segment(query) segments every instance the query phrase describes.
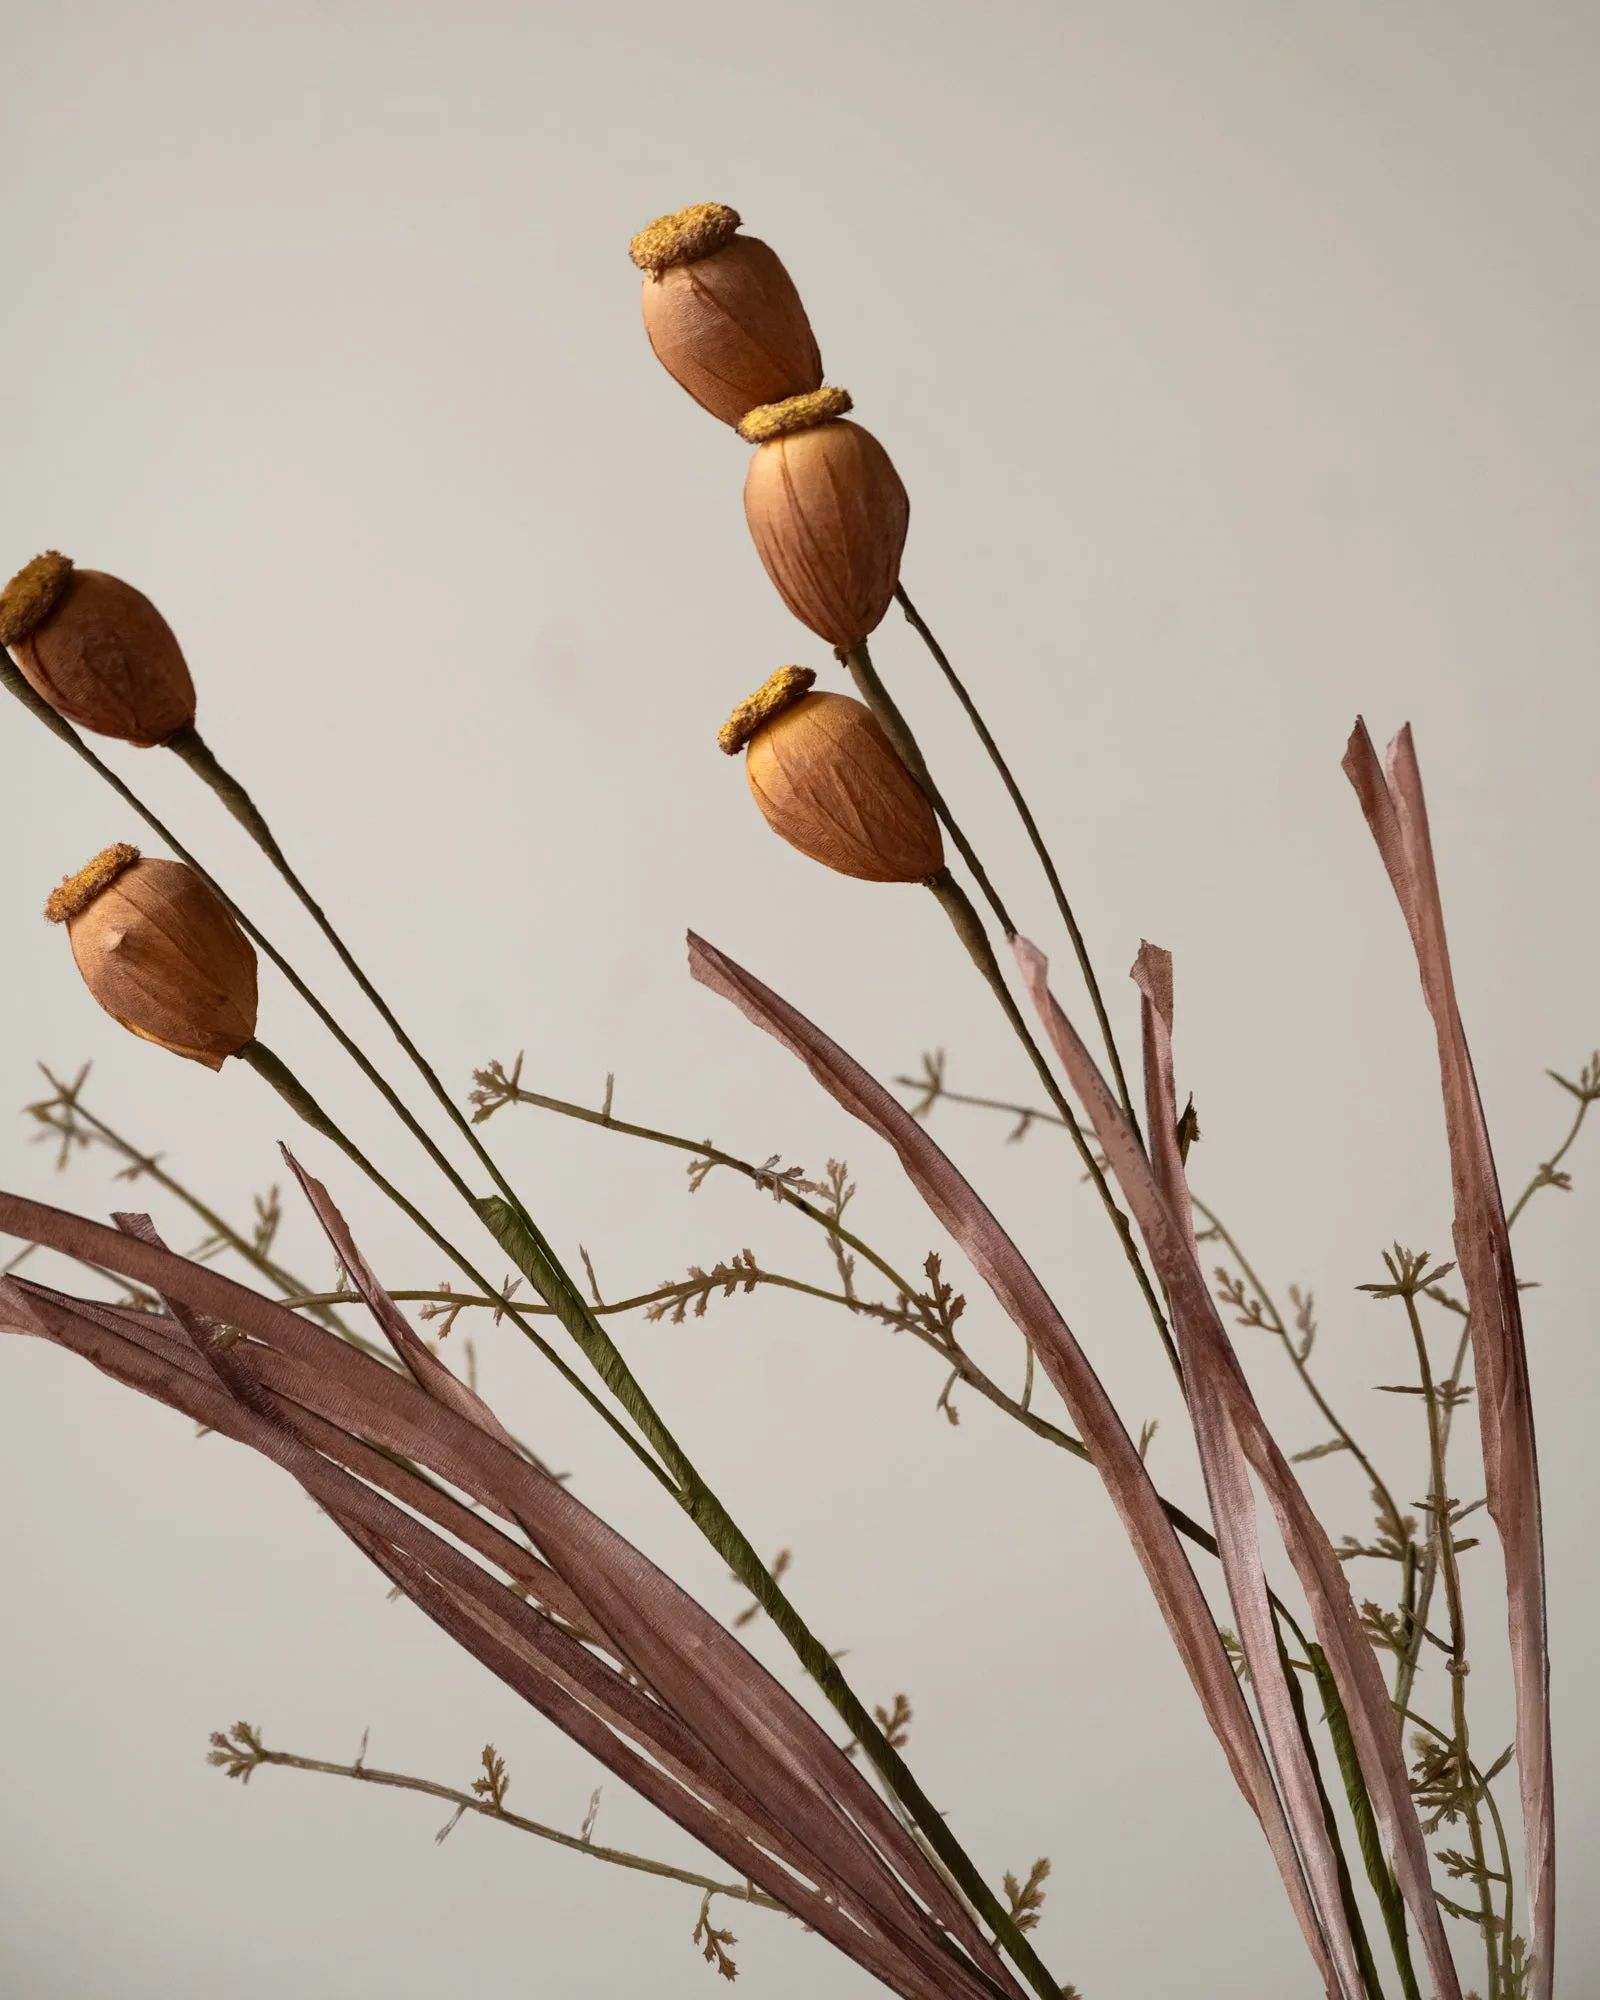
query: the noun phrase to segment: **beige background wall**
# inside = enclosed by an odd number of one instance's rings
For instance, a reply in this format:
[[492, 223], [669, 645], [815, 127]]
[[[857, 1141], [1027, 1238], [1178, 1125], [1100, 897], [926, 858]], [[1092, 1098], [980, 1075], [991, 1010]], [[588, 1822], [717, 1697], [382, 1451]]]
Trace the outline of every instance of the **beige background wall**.
[[[1600, 1034], [1594, 899], [1597, 16], [1575, 5], [815, 4], [17, 5], [7, 9], [0, 570], [52, 544], [147, 588], [184, 638], [210, 739], [246, 778], [450, 1082], [522, 1047], [537, 1085], [594, 1102], [614, 1069], [622, 1114], [809, 1166], [848, 1156], [862, 1230], [912, 1266], [937, 1240], [888, 1159], [682, 969], [689, 923], [752, 965], [886, 1076], [943, 1043], [957, 1088], [1023, 1092], [1028, 1083], [927, 898], [828, 878], [771, 840], [711, 737], [728, 706], [784, 659], [833, 668], [765, 585], [739, 516], [744, 451], [660, 373], [640, 333], [627, 237], [665, 208], [726, 199], [791, 265], [838, 379], [897, 459], [914, 499], [906, 578], [972, 682], [1042, 812], [1130, 1032], [1124, 969], [1144, 935], [1177, 954], [1181, 1060], [1205, 1129], [1193, 1171], [1276, 1280], [1315, 1287], [1329, 1382], [1415, 1497], [1425, 1476], [1408, 1406], [1366, 1390], [1407, 1370], [1398, 1327], [1354, 1291], [1394, 1237], [1445, 1253], [1449, 1197], [1426, 1023], [1398, 919], [1337, 762], [1353, 715], [1419, 731], [1469, 1026], [1508, 1184], [1520, 1186], [1566, 1120], [1546, 1065], [1573, 1073]], [[474, 1822], [436, 1852], [434, 1806], [269, 1770], [243, 1795], [203, 1765], [206, 1732], [243, 1714], [284, 1748], [375, 1761], [465, 1783], [487, 1736], [508, 1755], [519, 1808], [576, 1826], [590, 1769], [383, 1589], [280, 1477], [47, 1352], [0, 1348], [0, 1989], [25, 2000], [708, 1992], [691, 1892], [633, 1880]], [[1055, 1860], [1042, 1948], [1089, 1997], [1310, 1995], [1313, 1976], [1093, 1477], [968, 1402], [950, 1430], [931, 1357], [821, 1306], [763, 1294], [678, 1328], [628, 1325], [627, 1349], [763, 1548], [794, 1548], [793, 1590], [872, 1700], [911, 1694], [916, 1765], [988, 1869]], [[36, 909], [55, 879], [130, 825], [64, 752], [0, 714], [0, 1106], [37, 1093], [33, 1062], [95, 1063], [94, 1104], [235, 1213], [272, 1181], [283, 1118], [243, 1071], [214, 1078], [133, 1043], [94, 1010]], [[1563, 1992], [1582, 1995], [1600, 1966], [1593, 1585], [1596, 1155], [1521, 1226], [1550, 1528], [1565, 1900]], [[808, 1234], [731, 1180], [686, 1201], [679, 1159], [520, 1111], [491, 1128], [553, 1237], [619, 1295], [750, 1244], [771, 1267], [827, 1281]], [[937, 1126], [1040, 1263], [1133, 1420], [1164, 1416], [1154, 1458], [1174, 1494], [1196, 1495], [1165, 1377], [1093, 1205], [1059, 1146], [953, 1110]], [[485, 1388], [594, 1500], [725, 1613], [741, 1600], [503, 1327], [478, 1339]], [[893, 622], [879, 657], [1034, 932], [1056, 941], [1028, 860], [911, 635]], [[159, 754], [117, 757], [319, 978], [333, 975], [244, 842]], [[818, 1943], [751, 1912], [734, 1918], [746, 1991], [772, 1997], [868, 1990]], [[262, 1028], [421, 1192], [428, 1183], [272, 980]], [[101, 1212], [129, 1198], [92, 1159], [59, 1180], [12, 1116], [0, 1121], [0, 1182]], [[445, 1276], [318, 1143], [305, 1143], [395, 1285]], [[1492, 1592], [1480, 1592], [1474, 1686], [1491, 1755], [1507, 1734]], [[1293, 1447], [1324, 1435], [1273, 1351], [1240, 1338]], [[608, 1785], [598, 1837], [683, 1855], [686, 1843]], [[1366, 1526], [1361, 1484], [1335, 1458], [1306, 1472], [1340, 1530]], [[974, 1289], [973, 1343], [1014, 1384], [1017, 1344]], [[329, 1261], [294, 1215], [282, 1242], [320, 1280]]]

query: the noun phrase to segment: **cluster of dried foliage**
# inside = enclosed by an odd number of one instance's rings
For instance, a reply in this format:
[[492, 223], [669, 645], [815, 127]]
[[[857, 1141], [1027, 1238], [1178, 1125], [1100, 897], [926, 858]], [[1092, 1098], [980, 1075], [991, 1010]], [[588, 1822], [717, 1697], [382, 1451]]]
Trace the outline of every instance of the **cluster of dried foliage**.
[[[265, 1764], [425, 1794], [452, 1807], [441, 1840], [469, 1813], [699, 1892], [693, 1944], [716, 1974], [734, 1979], [736, 1934], [716, 1919], [716, 1898], [789, 1913], [908, 2000], [1071, 1996], [1036, 1945], [1050, 1861], [991, 1886], [907, 1764], [911, 1702], [867, 1705], [785, 1591], [790, 1552], [763, 1563], [640, 1385], [605, 1324], [621, 1314], [681, 1327], [720, 1301], [786, 1289], [913, 1339], [939, 1360], [938, 1416], [954, 1426], [972, 1396], [1101, 1475], [1236, 1783], [1261, 1827], [1320, 1979], [1334, 2000], [1463, 1996], [1458, 1954], [1476, 1955], [1487, 2000], [1551, 2000], [1554, 1846], [1542, 1541], [1531, 1401], [1509, 1231], [1539, 1190], [1569, 1186], [1564, 1162], [1600, 1092], [1600, 1057], [1570, 1081], [1571, 1129], [1505, 1211], [1453, 986], [1420, 778], [1408, 731], [1381, 762], [1359, 723], [1344, 760], [1408, 927], [1435, 1033], [1453, 1173], [1455, 1260], [1392, 1246], [1368, 1292], [1408, 1336], [1416, 1377], [1377, 1386], [1417, 1405], [1427, 1494], [1407, 1507], [1323, 1386], [1312, 1294], [1269, 1287], [1224, 1220], [1189, 1190], [1187, 1160], [1200, 1128], [1175, 1079], [1171, 959], [1147, 944], [1138, 956], [1144, 1101], [1136, 1107], [1091, 958], [1043, 836], [981, 715], [899, 580], [909, 503], [887, 454], [825, 381], [809, 319], [781, 262], [720, 205], [665, 217], [635, 239], [647, 332], [662, 363], [699, 403], [755, 446], [744, 493], [755, 548], [790, 610], [833, 648], [857, 696], [816, 690], [813, 670], [784, 667], [737, 708], [720, 736], [773, 830], [845, 875], [929, 887], [1038, 1076], [1043, 1102], [1013, 1103], [951, 1089], [942, 1053], [925, 1056], [904, 1103], [753, 975], [691, 935], [692, 973], [790, 1051], [844, 1111], [889, 1143], [932, 1215], [1024, 1338], [1016, 1388], [995, 1380], [965, 1343], [967, 1305], [934, 1250], [910, 1267], [860, 1234], [849, 1167], [831, 1159], [821, 1177], [617, 1116], [537, 1092], [498, 1060], [480, 1068], [464, 1105], [440, 1081], [282, 852], [259, 809], [198, 734], [190, 669], [164, 618], [130, 585], [47, 554], [0, 593], [1, 677], [17, 699], [104, 778], [174, 858], [119, 843], [62, 884], [49, 902], [95, 999], [144, 1040], [212, 1068], [240, 1059], [396, 1205], [457, 1276], [428, 1290], [383, 1287], [323, 1185], [284, 1156], [337, 1261], [337, 1283], [319, 1290], [284, 1263], [277, 1187], [236, 1223], [90, 1107], [85, 1070], [28, 1108], [60, 1165], [97, 1151], [205, 1232], [186, 1257], [170, 1252], [145, 1214], [117, 1213], [113, 1227], [0, 1194], [0, 1227], [24, 1244], [0, 1274], [0, 1327], [46, 1339], [282, 1466], [401, 1593], [509, 1686], [703, 1844], [731, 1874], [712, 1875], [595, 1842], [599, 1790], [576, 1833], [513, 1812], [507, 1762], [491, 1744], [466, 1788], [392, 1771], [271, 1749], [250, 1723], [212, 1736], [211, 1762], [243, 1783]], [[927, 1130], [939, 1105], [973, 1106], [1065, 1135], [1107, 1216], [1179, 1389], [1206, 1486], [1209, 1524], [1170, 1503], [1152, 1479], [1153, 1422], [1132, 1436], [1057, 1303]], [[684, 1155], [690, 1192], [724, 1170], [820, 1233], [821, 1277], [774, 1271], [743, 1247], [630, 1298], [605, 1298], [586, 1249], [581, 1282], [561, 1261], [485, 1143], [484, 1125], [526, 1106]], [[611, 1529], [481, 1399], [470, 1337], [463, 1380], [442, 1359], [445, 1337], [483, 1317], [528, 1339], [709, 1540], [748, 1600], [720, 1622]], [[990, 756], [1045, 873], [1104, 1052], [1094, 1059], [934, 779], [867, 646], [895, 602], [926, 645]], [[445, 1130], [424, 1122], [283, 953], [77, 731], [175, 751], [254, 837], [429, 1089]], [[501, 1284], [352, 1141], [257, 1034], [256, 957], [264, 952], [374, 1088], [516, 1274]], [[1483, 1508], [1501, 1550], [1516, 1701], [1513, 1741], [1486, 1759], [1473, 1732], [1463, 1558], [1486, 1538], [1462, 1529]], [[1326, 1432], [1290, 1457], [1263, 1418], [1225, 1321], [1277, 1344]], [[1295, 1468], [1340, 1455], [1358, 1464], [1376, 1510], [1370, 1534], [1332, 1540]], [[848, 1733], [841, 1741], [734, 1636], [765, 1614]], [[21, 1274], [41, 1247], [110, 1282], [83, 1296]], [[1257, 1498], [1264, 1497], [1298, 1590], [1293, 1604], [1268, 1584]], [[1234, 1622], [1219, 1627], [1200, 1578], [1218, 1564]], [[1476, 1406], [1480, 1459], [1461, 1452], [1461, 1411]], [[1520, 1845], [1496, 1782], [1515, 1772]], [[470, 1180], [440, 1140], [471, 1148]]]

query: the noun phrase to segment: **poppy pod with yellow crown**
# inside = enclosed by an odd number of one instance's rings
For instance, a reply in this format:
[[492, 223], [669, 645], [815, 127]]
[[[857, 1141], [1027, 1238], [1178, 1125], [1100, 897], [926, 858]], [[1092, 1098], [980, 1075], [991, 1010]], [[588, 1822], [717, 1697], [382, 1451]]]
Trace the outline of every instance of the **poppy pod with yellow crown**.
[[734, 426], [753, 408], [817, 389], [822, 383], [821, 359], [805, 309], [783, 264], [763, 241], [738, 234], [740, 216], [722, 204], [700, 204], [657, 220], [633, 239], [629, 255], [644, 272], [641, 307], [651, 347], [671, 375], [711, 414]]
[[146, 748], [164, 743], [195, 719], [195, 690], [178, 641], [157, 608], [134, 587], [107, 573], [75, 568], [70, 559], [51, 550], [26, 565], [0, 593], [0, 643], [9, 648], [24, 678], [58, 714], [81, 727]]
[[894, 597], [909, 520], [909, 498], [887, 454], [871, 433], [841, 417], [851, 406], [847, 391], [827, 387], [813, 394], [746, 414], [740, 434], [759, 445], [747, 474], [744, 496], [747, 523], [765, 569], [792, 614], [833, 646], [844, 650], [863, 640], [878, 626]]
[[934, 811], [867, 707], [851, 697], [810, 690], [815, 677], [808, 668], [782, 668], [728, 720], [718, 740], [730, 756], [744, 748], [749, 788], [772, 830], [806, 855], [847, 876], [878, 882], [924, 882], [943, 867], [942, 839]]
[[142, 858], [136, 848], [121, 843], [104, 851], [51, 895], [44, 914], [52, 921], [65, 924], [77, 967], [97, 1003], [133, 1033], [214, 1070], [253, 1039], [257, 1012], [257, 967], [254, 949], [226, 908], [193, 869], [174, 861]]

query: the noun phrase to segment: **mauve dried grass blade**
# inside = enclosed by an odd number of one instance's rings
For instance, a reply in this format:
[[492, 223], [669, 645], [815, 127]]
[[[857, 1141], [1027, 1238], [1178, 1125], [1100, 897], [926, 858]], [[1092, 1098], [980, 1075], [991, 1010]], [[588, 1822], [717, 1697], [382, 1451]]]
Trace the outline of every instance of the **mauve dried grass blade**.
[[[720, 1725], [719, 1740], [744, 1778], [759, 1791], [765, 1781], [800, 1787], [821, 1810], [801, 1813], [796, 1828], [806, 1827], [818, 1840], [817, 1850], [893, 1924], [909, 1918], [922, 1948], [944, 1949], [923, 1912], [914, 1908], [883, 1865], [886, 1860], [928, 1897], [932, 1907], [994, 1976], [1004, 1977], [1004, 1965], [849, 1761], [816, 1725], [795, 1727], [803, 1713], [787, 1694], [773, 1702], [774, 1684], [743, 1651], [696, 1604], [607, 1528], [612, 1549], [644, 1565], [634, 1578], [638, 1601], [625, 1589], [598, 1603], [607, 1571], [586, 1549], [568, 1575], [568, 1583], [632, 1662], [655, 1678], [665, 1697], [703, 1713], [708, 1697]], [[514, 1443], [485, 1405], [428, 1351], [366, 1265], [327, 1190], [302, 1169], [285, 1147], [285, 1155], [343, 1264], [401, 1358], [424, 1389], [515, 1451]], [[736, 1656], [719, 1680], [706, 1678], [700, 1662], [711, 1635]], [[737, 1700], [755, 1765], [746, 1764], [728, 1734], [729, 1700]], [[687, 1629], [664, 1652], [658, 1641], [687, 1621]], [[859, 1828], [840, 1811], [841, 1797], [855, 1804]], [[578, 1517], [592, 1530], [604, 1525], [574, 1502]]]
[[1363, 721], [1356, 722], [1342, 766], [1354, 786], [1406, 920], [1437, 1039], [1454, 1200], [1453, 1245], [1467, 1295], [1488, 1506], [1502, 1541], [1516, 1698], [1516, 1746], [1531, 1913], [1532, 1976], [1529, 2000], [1549, 2000], [1553, 1990], [1555, 1858], [1547, 1612], [1537, 1449], [1520, 1302], [1497, 1171], [1456, 994], [1421, 777], [1409, 725], [1390, 744], [1383, 768]]
[[1183, 1222], [1173, 1212], [1150, 1161], [1082, 1042], [1049, 990], [1046, 960], [1026, 939], [1013, 944], [1034, 1005], [1106, 1152], [1178, 1319], [1226, 1407], [1249, 1463], [1271, 1503], [1286, 1551], [1304, 1590], [1347, 1716], [1370, 1796], [1393, 1855], [1396, 1878], [1424, 1943], [1438, 2000], [1460, 2000], [1460, 1986], [1433, 1891], [1429, 1859], [1411, 1794], [1398, 1728], [1370, 1643], [1362, 1629], [1344, 1572], [1323, 1526], [1260, 1414], [1215, 1308]]
[[[67, 1213], [0, 1193], [0, 1228], [113, 1271], [327, 1370], [323, 1414], [433, 1467], [525, 1528], [582, 1607], [582, 1622], [639, 1672], [702, 1742], [713, 1743], [728, 1780], [760, 1799], [796, 1854], [807, 1855], [863, 1915], [891, 1936], [902, 1958], [958, 1995], [1020, 1991], [957, 1897], [826, 1731], [705, 1610], [564, 1490], [455, 1410], [424, 1396], [412, 1382], [300, 1317], [215, 1272]], [[974, 1963], [955, 1957], [945, 1933], [961, 1941]], [[384, 1407], [409, 1414], [385, 1424]]]
[[429, 1395], [472, 1422], [515, 1453], [517, 1445], [486, 1404], [427, 1347], [375, 1277], [353, 1241], [349, 1228], [324, 1185], [301, 1166], [286, 1144], [279, 1148], [353, 1285], [361, 1295], [378, 1326], [418, 1385]]
[[1270, 1769], [1208, 1606], [1135, 1446], [1097, 1376], [1059, 1312], [1010, 1238], [930, 1136], [890, 1094], [810, 1021], [724, 954], [692, 933], [688, 939], [691, 973], [795, 1054], [835, 1101], [891, 1145], [924, 1201], [962, 1249], [1032, 1347], [1094, 1454], [1095, 1463], [1138, 1556], [1193, 1684], [1244, 1795], [1261, 1821], [1301, 1928], [1330, 1993], [1340, 1989]]
[[[1345, 1991], [1358, 2000], [1364, 1987], [1343, 1904], [1337, 1862], [1298, 1720], [1278, 1640], [1260, 1548], [1256, 1497], [1243, 1444], [1203, 1337], [1198, 1338], [1186, 1300], [1169, 1289], [1169, 1303], [1183, 1370], [1190, 1415], [1229, 1592], [1260, 1713], [1315, 1904]], [[1132, 973], [1141, 993], [1142, 1037], [1151, 1171], [1198, 1273], [1188, 1189], [1178, 1140], [1178, 1116], [1171, 1039], [1173, 991], [1171, 955], [1144, 942]]]
[[[343, 1476], [336, 1465], [296, 1449], [296, 1423], [233, 1398], [207, 1363], [192, 1355], [192, 1370], [110, 1330], [80, 1302], [8, 1281], [0, 1290], [0, 1321], [14, 1331], [39, 1334], [81, 1353], [109, 1375], [286, 1464], [341, 1529], [430, 1616], [517, 1692], [731, 1865], [910, 2000], [939, 2000], [952, 1991], [980, 1993], [981, 1988], [929, 1977], [876, 1929], [846, 1891], [814, 1888], [784, 1829], [737, 1790], [675, 1720], [553, 1628], [416, 1523]], [[620, 1728], [650, 1752], [647, 1761], [611, 1732]], [[550, 1653], [564, 1648], [569, 1672], [551, 1671]], [[237, 1366], [243, 1349], [233, 1349], [229, 1365]]]

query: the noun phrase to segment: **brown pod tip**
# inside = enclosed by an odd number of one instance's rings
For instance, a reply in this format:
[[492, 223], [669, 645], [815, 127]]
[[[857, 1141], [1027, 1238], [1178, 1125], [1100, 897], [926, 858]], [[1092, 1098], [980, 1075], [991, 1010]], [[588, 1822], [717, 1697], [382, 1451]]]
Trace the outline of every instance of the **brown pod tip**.
[[46, 551], [29, 562], [13, 577], [0, 594], [0, 645], [8, 646], [21, 642], [50, 617], [67, 589], [73, 569], [72, 559], [55, 551]]
[[847, 414], [854, 406], [850, 392], [840, 387], [826, 385], [816, 390], [793, 396], [776, 403], [757, 406], [746, 413], [736, 426], [739, 435], [749, 443], [759, 444], [812, 427]]
[[815, 683], [816, 675], [812, 669], [792, 665], [778, 668], [760, 688], [737, 707], [719, 731], [718, 742], [724, 753], [730, 756], [737, 755], [761, 727], [803, 698]]
[[68, 877], [50, 894], [44, 909], [45, 918], [56, 925], [66, 923], [86, 909], [101, 892], [141, 858], [139, 850], [128, 843], [118, 842], [106, 848], [75, 874]]
[[712, 255], [729, 241], [739, 229], [742, 220], [736, 211], [723, 204], [700, 203], [657, 219], [632, 238], [629, 254], [636, 267], [657, 276], [666, 269]]

